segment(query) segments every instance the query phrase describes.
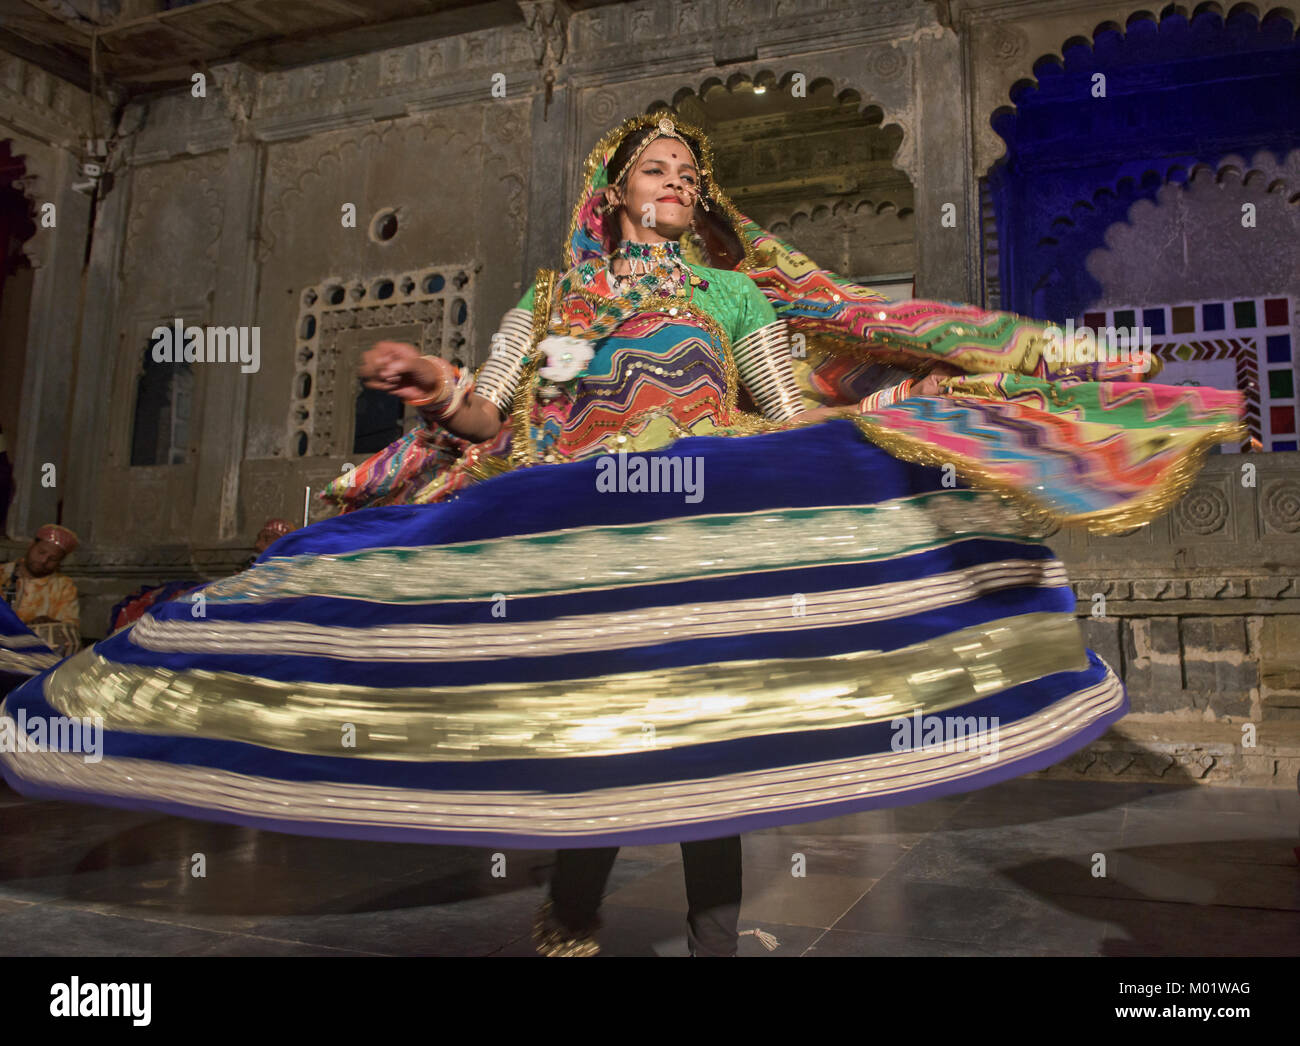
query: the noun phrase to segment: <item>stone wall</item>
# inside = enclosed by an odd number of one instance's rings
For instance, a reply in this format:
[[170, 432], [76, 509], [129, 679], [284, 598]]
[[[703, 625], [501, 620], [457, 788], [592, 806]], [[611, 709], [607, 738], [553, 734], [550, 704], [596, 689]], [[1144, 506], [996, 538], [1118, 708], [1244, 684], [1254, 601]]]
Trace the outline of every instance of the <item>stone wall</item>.
[[[33, 271], [27, 329], [29, 353], [22, 375], [21, 402], [48, 404], [52, 409], [25, 412], [18, 431], [5, 431], [10, 458], [33, 463], [9, 513], [7, 527], [11, 533], [28, 534], [55, 515], [80, 478], [65, 435], [76, 398], [88, 391], [79, 380], [77, 306], [82, 261], [90, 218], [90, 197], [74, 188], [79, 182], [77, 149], [91, 126], [92, 100], [86, 92], [18, 58], [0, 51], [0, 137], [11, 141], [11, 154], [22, 157], [26, 171], [21, 188], [31, 202], [36, 218], [37, 232], [21, 246]], [[108, 106], [101, 101], [93, 105], [98, 128], [109, 126]], [[54, 466], [52, 484], [48, 478], [47, 464]]]
[[[1107, 22], [1123, 27], [1137, 4], [999, 0], [808, 0], [647, 0], [562, 13], [563, 46], [522, 24], [266, 74], [235, 62], [212, 70], [203, 98], [184, 91], [131, 104], [120, 121], [115, 188], [99, 203], [81, 313], [74, 307], [89, 214], [85, 198], [69, 190], [89, 100], [47, 76], [0, 58], [0, 132], [32, 157], [38, 197], [60, 200], [60, 232], [31, 246], [45, 259], [34, 295], [26, 403], [72, 403], [69, 413], [28, 411], [14, 445], [28, 462], [43, 454], [68, 465], [57, 495], [25, 471], [10, 533], [27, 535], [63, 501], [64, 517], [87, 541], [70, 566], [83, 591], [87, 635], [102, 633], [109, 605], [142, 582], [233, 570], [266, 515], [301, 516], [304, 488], [317, 489], [352, 458], [344, 438], [349, 362], [365, 341], [386, 335], [435, 340], [437, 350], [482, 360], [488, 335], [539, 267], [557, 265], [585, 153], [610, 126], [657, 103], [704, 98], [714, 84], [789, 85], [795, 73], [874, 116], [894, 151], [879, 171], [890, 191], [795, 201], [761, 216], [825, 263], [862, 275], [915, 271], [918, 297], [979, 302], [985, 282], [979, 181], [1003, 150], [988, 121], [1041, 60]], [[1299, 454], [1261, 456], [1255, 486], [1241, 485], [1238, 460], [1213, 458], [1186, 504], [1140, 532], [1110, 539], [1069, 532], [1053, 538], [1077, 583], [1081, 617], [1094, 645], [1128, 681], [1143, 738], [1113, 738], [1060, 773], [1146, 773], [1214, 779], [1272, 749], [1241, 750], [1239, 728], [1246, 722], [1284, 731], [1297, 716], [1296, 620], [1300, 620]], [[189, 456], [177, 465], [129, 466], [129, 437], [139, 356], [153, 326], [179, 316], [197, 323], [260, 327], [263, 367], [253, 375], [219, 364], [198, 369]], [[1130, 216], [1131, 228], [1087, 263], [1117, 301], [1149, 276], [1186, 196]], [[1295, 241], [1260, 221], [1261, 256], [1282, 258]], [[1221, 295], [1226, 263], [1209, 255], [1191, 266]], [[422, 289], [433, 273], [466, 280], [454, 296]], [[372, 219], [394, 212], [398, 231], [387, 241], [372, 234]], [[457, 299], [468, 304], [465, 322], [447, 323]], [[356, 228], [340, 223], [343, 204], [356, 204]], [[1290, 193], [1268, 200], [1292, 220]], [[1105, 597], [1104, 617], [1093, 617], [1096, 594]], [[375, 304], [387, 280], [396, 290]]]

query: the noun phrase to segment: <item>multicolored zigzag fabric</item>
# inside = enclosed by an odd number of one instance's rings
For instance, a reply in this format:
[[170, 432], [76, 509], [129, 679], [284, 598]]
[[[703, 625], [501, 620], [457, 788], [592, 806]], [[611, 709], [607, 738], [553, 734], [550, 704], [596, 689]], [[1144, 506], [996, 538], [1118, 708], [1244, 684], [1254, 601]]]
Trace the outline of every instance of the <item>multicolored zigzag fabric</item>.
[[1053, 365], [1044, 354], [1046, 324], [1009, 313], [920, 299], [890, 305], [878, 294], [819, 267], [800, 252], [746, 219], [743, 228], [759, 261], [750, 273], [795, 334], [804, 336], [802, 358], [796, 345], [795, 370], [807, 405], [853, 405], [877, 389], [893, 367], [921, 374], [940, 362], [956, 373], [944, 382], [948, 394], [942, 398], [912, 397], [855, 418], [867, 438], [908, 460], [937, 466], [950, 465], [969, 483], [1015, 495], [1057, 521], [1113, 534], [1147, 522], [1172, 506], [1188, 487], [1214, 445], [1244, 438], [1242, 394], [1205, 387], [1152, 385], [1127, 362], [1113, 360], [1070, 367]]

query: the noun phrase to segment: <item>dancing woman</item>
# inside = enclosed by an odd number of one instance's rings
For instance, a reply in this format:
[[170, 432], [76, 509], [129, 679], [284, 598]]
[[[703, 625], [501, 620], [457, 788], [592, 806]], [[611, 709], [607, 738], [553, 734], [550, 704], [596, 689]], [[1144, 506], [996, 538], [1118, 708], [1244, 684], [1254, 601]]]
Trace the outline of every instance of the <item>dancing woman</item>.
[[[346, 512], [280, 539], [246, 572], [205, 586], [207, 618], [171, 603], [14, 691], [3, 713], [103, 715], [103, 759], [91, 765], [64, 751], [0, 756], [6, 778], [20, 791], [321, 835], [563, 850], [538, 930], [548, 952], [591, 954], [596, 905], [616, 846], [682, 841], [691, 891], [691, 945], [700, 954], [734, 953], [740, 832], [963, 792], [1051, 765], [1100, 735], [1128, 709], [1121, 682], [1082, 642], [1066, 575], [1040, 537], [1062, 523], [1111, 532], [1145, 523], [1181, 497], [1210, 446], [1242, 436], [1238, 394], [1138, 382], [1103, 363], [1067, 373], [1051, 366], [1043, 326], [1019, 316], [936, 302], [892, 303], [817, 266], [737, 213], [716, 181], [704, 135], [661, 114], [630, 120], [605, 136], [589, 156], [561, 272], [543, 272], [503, 323], [477, 376], [396, 343], [380, 343], [364, 359], [363, 378], [416, 406], [426, 422], [328, 490]], [[953, 744], [951, 722], [980, 724]]]

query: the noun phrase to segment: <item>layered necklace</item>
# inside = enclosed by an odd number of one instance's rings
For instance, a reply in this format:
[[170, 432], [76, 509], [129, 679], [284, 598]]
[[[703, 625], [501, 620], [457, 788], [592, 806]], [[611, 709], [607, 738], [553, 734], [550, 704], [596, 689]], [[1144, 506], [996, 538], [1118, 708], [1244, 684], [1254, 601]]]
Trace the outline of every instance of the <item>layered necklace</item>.
[[[623, 240], [612, 256], [610, 273], [611, 285], [618, 292], [624, 294], [636, 287], [644, 292], [666, 297], [678, 296], [687, 293], [687, 287], [699, 287], [706, 291], [709, 283], [693, 273], [682, 256], [680, 244], [674, 241], [658, 243], [642, 243], [630, 240]], [[630, 274], [622, 276], [613, 275], [612, 260], [620, 257], [627, 261]]]
[[[708, 282], [695, 274], [684, 261], [679, 243], [646, 244], [625, 240], [607, 260], [588, 259], [564, 275], [556, 288], [557, 300], [565, 303], [562, 319], [553, 323], [549, 333], [594, 340], [607, 336], [651, 299], [689, 296], [688, 288], [708, 289]], [[606, 273], [612, 296], [592, 293], [589, 288], [602, 270]], [[630, 275], [616, 276], [612, 271], [612, 260], [621, 256], [628, 260]]]

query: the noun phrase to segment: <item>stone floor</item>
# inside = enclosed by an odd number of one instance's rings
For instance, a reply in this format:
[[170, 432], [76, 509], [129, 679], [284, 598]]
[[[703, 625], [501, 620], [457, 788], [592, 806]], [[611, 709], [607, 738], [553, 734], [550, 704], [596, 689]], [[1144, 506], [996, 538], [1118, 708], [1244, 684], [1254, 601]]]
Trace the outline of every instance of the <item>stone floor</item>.
[[[1019, 779], [975, 794], [746, 835], [743, 929], [763, 928], [780, 941], [769, 953], [753, 934], [742, 937], [741, 955], [1300, 955], [1300, 799], [1281, 790]], [[549, 873], [549, 851], [505, 851], [505, 878], [492, 877], [492, 853], [478, 849], [320, 840], [63, 803], [30, 802], [0, 786], [0, 955], [530, 955], [527, 929]], [[624, 849], [610, 881], [602, 942], [607, 955], [683, 955], [685, 903], [679, 849], [665, 845]], [[190, 874], [194, 854], [205, 856], [206, 878]], [[1105, 855], [1105, 877], [1093, 875], [1093, 854]], [[796, 854], [803, 854], [807, 876], [792, 876]]]

